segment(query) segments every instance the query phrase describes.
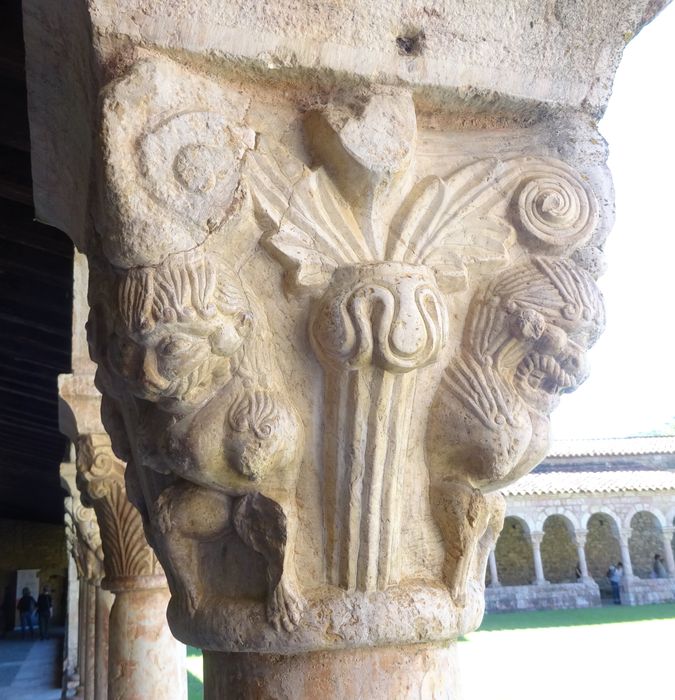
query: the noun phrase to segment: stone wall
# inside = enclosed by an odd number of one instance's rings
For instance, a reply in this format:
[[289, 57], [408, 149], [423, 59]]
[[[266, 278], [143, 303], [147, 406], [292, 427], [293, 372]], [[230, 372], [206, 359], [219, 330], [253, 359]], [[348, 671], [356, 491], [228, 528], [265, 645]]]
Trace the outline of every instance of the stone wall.
[[522, 522], [518, 518], [507, 517], [502, 531], [496, 545], [495, 553], [500, 583], [506, 586], [526, 585], [532, 582], [535, 577], [532, 548], [530, 542], [529, 536]]
[[541, 545], [541, 554], [545, 578], [552, 583], [576, 583], [575, 571], [578, 560], [577, 550], [573, 539], [572, 525], [561, 516], [549, 516], [544, 525], [544, 535]]
[[640, 605], [662, 603], [675, 601], [675, 580], [671, 579], [645, 579], [633, 578], [622, 586], [621, 596], [623, 604]]
[[654, 556], [658, 552], [662, 557], [664, 553], [664, 545], [661, 527], [653, 514], [646, 512], [638, 512], [631, 520], [632, 535], [629, 540], [629, 548], [634, 574], [640, 578], [651, 578], [653, 570]]
[[[39, 569], [40, 587], [48, 585], [52, 591], [54, 610], [54, 625], [64, 625], [66, 585], [67, 581], [67, 559], [63, 526], [51, 524], [0, 519], [0, 591], [4, 592], [6, 586], [13, 583], [16, 569]], [[36, 599], [39, 591], [30, 591]]]
[[594, 583], [568, 583], [539, 585], [498, 587], [486, 589], [486, 611], [491, 612], [503, 612], [521, 610], [556, 609], [569, 609], [594, 607], [600, 605], [600, 594], [598, 588]]
[[600, 513], [592, 516], [588, 523], [588, 534], [586, 544], [586, 554], [589, 573], [598, 583], [603, 591], [609, 594], [610, 588], [606, 578], [606, 572], [611, 564], [615, 564], [621, 560], [621, 551], [614, 523], [609, 516]]

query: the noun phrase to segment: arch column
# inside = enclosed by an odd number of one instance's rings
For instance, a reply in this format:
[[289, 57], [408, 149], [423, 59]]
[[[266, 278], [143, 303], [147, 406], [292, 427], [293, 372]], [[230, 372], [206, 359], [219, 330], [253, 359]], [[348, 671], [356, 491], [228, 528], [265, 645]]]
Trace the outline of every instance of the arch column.
[[533, 558], [535, 571], [535, 584], [540, 585], [546, 584], [549, 582], [545, 579], [543, 565], [541, 555], [541, 544], [543, 540], [544, 532], [532, 532], [530, 536], [533, 554]]
[[582, 530], [575, 530], [575, 542], [577, 549], [578, 560], [581, 573], [581, 580], [587, 580], [591, 578], [588, 569], [585, 548], [588, 531], [584, 529]]
[[497, 587], [501, 586], [498, 575], [498, 569], [496, 559], [495, 549], [494, 547], [489, 551], [488, 562], [491, 575], [491, 580], [490, 587]]
[[634, 576], [629, 547], [629, 540], [632, 534], [632, 530], [629, 528], [620, 530], [619, 541], [621, 553], [621, 559], [624, 571], [624, 579], [629, 579]]
[[662, 528], [664, 547], [664, 554], [666, 562], [666, 567], [670, 578], [675, 578], [675, 559], [673, 555], [672, 545], [673, 535], [675, 531], [675, 527], [671, 526], [667, 526]]

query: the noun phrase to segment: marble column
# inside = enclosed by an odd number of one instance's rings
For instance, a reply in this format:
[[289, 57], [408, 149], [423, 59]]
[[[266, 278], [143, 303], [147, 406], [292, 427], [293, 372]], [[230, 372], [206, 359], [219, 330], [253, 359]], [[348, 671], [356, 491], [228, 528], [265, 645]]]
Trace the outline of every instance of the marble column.
[[78, 696], [82, 696], [85, 700], [106, 700], [107, 694], [106, 684], [107, 668], [108, 623], [106, 617], [110, 609], [108, 595], [100, 589], [103, 576], [103, 555], [100, 532], [95, 513], [82, 504], [75, 482], [76, 466], [72, 463], [63, 463], [60, 470], [62, 483], [71, 495], [66, 501], [66, 520], [67, 528], [72, 528], [75, 534], [73, 545], [73, 551], [81, 584], [79, 593], [78, 670], [79, 677]]
[[548, 583], [544, 575], [543, 565], [541, 557], [541, 552], [540, 550], [544, 532], [531, 532], [531, 541], [535, 574], [535, 584], [539, 585]]
[[81, 580], [77, 564], [77, 535], [72, 518], [72, 497], [68, 496], [64, 501], [65, 512], [64, 517], [68, 566], [64, 661], [64, 684], [67, 689], [77, 688], [79, 684], [79, 668], [80, 664], [79, 651], [79, 645], [81, 618], [80, 612], [81, 604], [80, 596]]
[[186, 692], [185, 646], [173, 637], [166, 622], [166, 607], [169, 600], [169, 593], [165, 576], [152, 550], [145, 540], [140, 514], [127, 498], [124, 478], [125, 466], [112, 452], [107, 434], [91, 434], [80, 437], [77, 447], [78, 484], [84, 502], [92, 507], [103, 525], [101, 532], [105, 574], [102, 593], [114, 599], [111, 610], [109, 605], [104, 609], [109, 615], [109, 644], [104, 651], [110, 667], [99, 677], [106, 680], [106, 695], [109, 700], [184, 700]]
[[498, 570], [494, 547], [489, 553], [488, 562], [491, 576], [491, 580], [490, 587], [497, 587], [501, 585], [498, 576]]
[[675, 531], [675, 527], [663, 527], [664, 556], [669, 577], [675, 578], [675, 559], [673, 555], [672, 543], [673, 541], [673, 535]]
[[623, 565], [624, 575], [624, 581], [630, 579], [634, 574], [630, 554], [629, 541], [632, 535], [632, 530], [630, 528], [621, 530], [619, 536], [619, 540], [621, 556], [621, 561]]
[[575, 542], [577, 549], [577, 554], [582, 581], [588, 580], [590, 578], [587, 564], [585, 549], [587, 534], [587, 530], [575, 530]]
[[[88, 336], [105, 427], [115, 453], [126, 465], [125, 484], [171, 589], [167, 620], [178, 639], [204, 649], [206, 700], [222, 697], [457, 697], [456, 638], [481, 623], [486, 567], [504, 518], [500, 489], [529, 472], [548, 452], [550, 413], [587, 375], [586, 353], [604, 327], [604, 306], [596, 282], [604, 266], [602, 249], [614, 216], [606, 144], [595, 127], [608, 99], [614, 70], [627, 40], [660, 9], [658, 1], [570, 3], [554, 14], [530, 0], [490, 4], [452, 3], [431, 13], [422, 1], [326, 3], [313, 10], [271, 1], [262, 17], [255, 2], [168, 3], [164, 0], [76, 0], [66, 9], [48, 0], [23, 0], [37, 216], [65, 230], [87, 258], [90, 270]], [[538, 582], [544, 581], [538, 545], [534, 546]], [[76, 441], [105, 432], [78, 428]]]

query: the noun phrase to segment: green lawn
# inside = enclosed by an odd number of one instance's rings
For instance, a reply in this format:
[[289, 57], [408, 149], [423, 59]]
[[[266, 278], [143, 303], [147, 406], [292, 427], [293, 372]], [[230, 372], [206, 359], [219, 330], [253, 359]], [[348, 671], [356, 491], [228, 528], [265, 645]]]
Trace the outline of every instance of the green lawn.
[[[582, 610], [562, 610], [495, 614], [487, 615], [478, 631], [470, 634], [457, 645], [465, 700], [587, 700], [604, 697], [620, 700], [675, 697], [675, 682], [670, 675], [674, 661], [675, 623], [675, 603], [640, 607], [615, 606]], [[189, 700], [200, 700], [202, 696], [202, 662], [200, 650], [188, 648]]]

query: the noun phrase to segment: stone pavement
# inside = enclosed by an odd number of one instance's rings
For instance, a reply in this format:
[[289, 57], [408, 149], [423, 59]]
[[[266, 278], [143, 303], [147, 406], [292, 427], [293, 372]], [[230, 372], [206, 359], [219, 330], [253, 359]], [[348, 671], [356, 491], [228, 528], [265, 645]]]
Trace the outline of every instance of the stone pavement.
[[36, 640], [24, 640], [13, 634], [9, 639], [0, 639], [0, 700], [61, 700], [60, 679], [60, 663], [63, 641], [61, 636], [52, 636], [50, 640], [40, 641], [36, 636]]

